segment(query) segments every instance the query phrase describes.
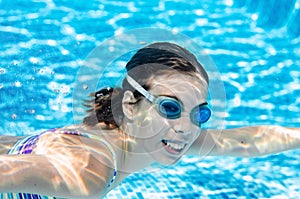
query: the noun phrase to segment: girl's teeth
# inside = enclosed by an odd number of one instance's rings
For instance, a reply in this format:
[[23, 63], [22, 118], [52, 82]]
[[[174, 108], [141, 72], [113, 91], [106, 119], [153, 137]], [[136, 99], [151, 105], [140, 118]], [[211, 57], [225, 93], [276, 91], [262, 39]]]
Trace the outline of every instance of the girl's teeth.
[[184, 148], [185, 144], [183, 143], [175, 143], [167, 140], [163, 140], [163, 143], [167, 145], [169, 147], [176, 150], [182, 150]]

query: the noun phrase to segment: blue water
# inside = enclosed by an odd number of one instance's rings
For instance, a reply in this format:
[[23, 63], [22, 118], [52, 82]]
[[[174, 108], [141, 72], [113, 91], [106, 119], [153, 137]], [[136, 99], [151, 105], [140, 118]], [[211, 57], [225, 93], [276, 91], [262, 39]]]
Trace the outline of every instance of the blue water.
[[[262, 124], [300, 127], [300, 58], [300, 0], [268, 0], [260, 1], [242, 0], [162, 1], [56, 1], [52, 0], [36, 1], [20, 1], [0, 0], [0, 122], [0, 134], [20, 135], [33, 133], [41, 130], [73, 123], [72, 106], [72, 98], [77, 73], [91, 51], [106, 39], [124, 31], [146, 27], [161, 28], [179, 32], [191, 38], [206, 50], [213, 60], [221, 73], [226, 91], [226, 109], [225, 128]], [[300, 151], [296, 150], [259, 158], [248, 159], [225, 157], [184, 157], [175, 167], [153, 167], [128, 177], [121, 186], [109, 193], [108, 198], [238, 198], [300, 198]]]

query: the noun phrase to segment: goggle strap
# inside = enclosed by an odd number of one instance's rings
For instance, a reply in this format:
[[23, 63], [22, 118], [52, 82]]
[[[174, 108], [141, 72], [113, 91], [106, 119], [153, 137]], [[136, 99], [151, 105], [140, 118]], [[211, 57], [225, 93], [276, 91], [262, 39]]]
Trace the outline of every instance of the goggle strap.
[[131, 77], [128, 75], [127, 74], [126, 78], [129, 84], [139, 92], [148, 100], [152, 103], [154, 100], [154, 96], [152, 95], [147, 91], [137, 82]]

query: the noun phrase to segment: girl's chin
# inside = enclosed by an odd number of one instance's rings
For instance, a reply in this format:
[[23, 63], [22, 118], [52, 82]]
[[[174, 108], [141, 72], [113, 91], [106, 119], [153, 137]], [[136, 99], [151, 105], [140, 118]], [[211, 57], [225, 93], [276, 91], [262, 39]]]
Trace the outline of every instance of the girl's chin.
[[[158, 158], [156, 158], [157, 162], [159, 162], [159, 163], [167, 166], [168, 165], [172, 165], [178, 162], [182, 156], [182, 154], [174, 154], [164, 151], [162, 151], [162, 152]], [[161, 149], [164, 150], [166, 149]]]

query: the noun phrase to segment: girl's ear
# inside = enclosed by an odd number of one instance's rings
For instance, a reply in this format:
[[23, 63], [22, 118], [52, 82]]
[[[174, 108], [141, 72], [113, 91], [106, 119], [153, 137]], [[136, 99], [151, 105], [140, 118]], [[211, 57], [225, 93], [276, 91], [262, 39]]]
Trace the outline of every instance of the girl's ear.
[[132, 91], [127, 91], [129, 90], [125, 91], [122, 101], [122, 106], [123, 112], [126, 118], [130, 119], [128, 120], [133, 120], [134, 112], [134, 107], [133, 107], [134, 105], [137, 101], [134, 96]]

